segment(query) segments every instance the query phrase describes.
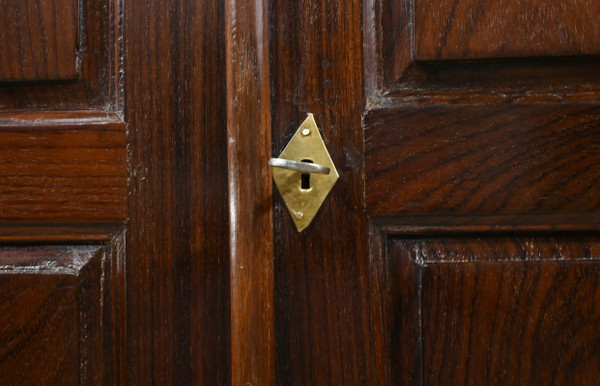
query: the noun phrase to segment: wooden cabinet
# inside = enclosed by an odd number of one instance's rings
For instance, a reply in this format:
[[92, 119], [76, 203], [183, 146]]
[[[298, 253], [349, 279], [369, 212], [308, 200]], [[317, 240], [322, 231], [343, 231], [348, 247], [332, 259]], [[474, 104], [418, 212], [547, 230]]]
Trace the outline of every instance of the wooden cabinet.
[[[0, 2], [0, 276], [0, 383], [270, 385], [595, 384], [600, 374], [600, 294], [600, 61], [600, 9], [595, 1], [422, 0], [174, 1], [36, 0]], [[280, 152], [308, 113], [313, 113], [340, 177], [312, 224], [299, 234], [272, 182], [267, 160]]]
[[371, 0], [360, 2], [275, 1], [271, 9], [271, 66], [274, 154], [280, 150], [294, 125], [307, 111], [314, 113], [341, 177], [316, 219], [302, 235], [295, 232], [279, 196], [275, 193], [275, 293], [276, 379], [278, 384], [477, 384], [594, 384], [598, 375], [598, 315], [593, 309], [598, 300], [598, 249], [600, 148], [598, 99], [600, 88], [597, 57], [599, 8], [592, 1], [405, 1]]

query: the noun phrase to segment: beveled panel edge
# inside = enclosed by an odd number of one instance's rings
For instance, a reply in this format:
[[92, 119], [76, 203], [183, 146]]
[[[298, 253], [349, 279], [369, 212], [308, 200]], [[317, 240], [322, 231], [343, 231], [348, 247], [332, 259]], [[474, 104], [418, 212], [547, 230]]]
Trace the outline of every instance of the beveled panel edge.
[[[406, 314], [413, 317], [407, 318], [407, 325], [411, 325], [412, 333], [410, 338], [404, 336], [404, 352], [406, 359], [403, 363], [402, 379], [392, 379], [392, 375], [399, 372], [392, 367], [394, 363], [391, 350], [392, 336], [391, 326], [395, 324], [394, 317], [390, 315], [391, 303], [397, 297], [393, 297], [389, 286], [393, 284], [390, 277], [389, 240], [393, 233], [384, 226], [377, 224], [371, 219], [369, 223], [369, 261], [370, 299], [371, 331], [374, 356], [372, 364], [378, 385], [410, 384], [422, 385], [422, 374], [421, 370], [422, 356], [422, 333], [419, 301], [415, 303], [413, 302], [407, 307]], [[412, 292], [414, 297], [421, 298], [420, 282], [424, 265], [414, 260], [405, 260], [405, 266], [406, 282], [416, 284], [405, 288], [408, 293]]]
[[92, 125], [100, 125], [104, 124], [117, 125], [122, 124], [125, 131], [125, 122], [117, 113], [103, 110], [74, 110], [52, 111], [12, 111], [0, 111], [0, 131], [4, 128], [20, 128], [25, 127], [28, 129], [39, 127], [44, 128], [56, 126], [66, 126], [70, 127]]
[[[590, 74], [598, 74], [597, 69], [600, 57], [596, 56], [537, 58], [508, 58], [504, 60], [453, 61], [449, 60], [417, 62], [414, 56], [414, 31], [410, 29], [414, 24], [414, 0], [401, 0], [392, 3], [388, 0], [363, 0], [363, 58], [365, 81], [366, 109], [398, 107], [410, 103], [436, 103], [441, 104], [519, 102], [564, 102], [576, 99], [593, 102], [600, 98], [600, 78], [590, 83]], [[397, 44], [390, 47], [385, 46], [383, 26], [383, 15], [392, 18], [390, 14], [396, 8], [405, 10], [405, 15], [398, 18], [406, 21], [393, 34], [393, 38], [402, 40], [405, 44]], [[553, 78], [544, 85], [523, 83], [523, 76], [531, 76], [534, 72], [539, 79], [540, 73], [530, 70], [537, 62], [574, 59], [573, 64], [568, 72], [544, 63], [544, 79]], [[447, 84], [435, 78], [443, 79], [454, 76], [457, 72], [462, 74], [458, 82], [461, 86]], [[478, 75], [471, 80], [472, 69], [464, 69], [464, 64], [479, 66]], [[570, 72], [574, 77], [574, 85], [562, 80], [562, 76]], [[384, 52], [394, 58], [391, 65], [385, 63]], [[484, 82], [478, 86], [462, 86], [475, 81]], [[513, 73], [507, 77], [502, 71]], [[495, 74], [496, 78], [488, 79], [489, 75]], [[382, 10], [387, 3], [386, 11]]]
[[4, 246], [0, 247], [0, 274], [10, 273], [29, 274], [64, 274], [78, 276], [85, 266], [105, 248], [103, 245], [57, 245], [47, 246]]
[[[125, 369], [127, 333], [126, 315], [127, 299], [125, 280], [126, 267], [126, 228], [122, 223], [118, 229], [115, 224], [114, 232], [100, 240], [88, 237], [80, 240], [69, 239], [57, 240], [37, 240], [44, 242], [36, 245], [21, 240], [13, 245], [0, 245], [0, 275], [55, 275], [67, 277], [77, 295], [79, 328], [78, 335], [80, 343], [80, 379], [83, 384], [125, 384], [126, 371]], [[31, 251], [30, 256], [22, 256], [25, 250]], [[8, 256], [3, 255], [4, 250], [8, 252]]]
[[[421, 291], [422, 274], [428, 266], [440, 264], [452, 264], [475, 263], [471, 261], [436, 261], [413, 259], [408, 258], [398, 263], [406, 266], [405, 275], [409, 278], [404, 282], [414, 284], [405, 291], [415, 291], [415, 296], [419, 299], [416, 304], [408, 305], [407, 315], [417, 315], [413, 318], [406, 318], [406, 323], [412, 325], [413, 332], [410, 337], [404, 335], [403, 363], [395, 363], [392, 357], [391, 346], [392, 334], [397, 332], [391, 331], [394, 321], [390, 311], [393, 307], [390, 303], [395, 297], [390, 294], [391, 279], [389, 253], [390, 241], [397, 238], [409, 240], [418, 238], [433, 239], [444, 237], [454, 237], [458, 239], [480, 237], [508, 238], [517, 235], [524, 239], [528, 237], [582, 237], [599, 239], [600, 234], [599, 213], [590, 213], [582, 214], [573, 213], [569, 214], [548, 214], [544, 216], [527, 214], [449, 215], [434, 214], [428, 215], [394, 216], [369, 218], [369, 242], [370, 266], [369, 272], [371, 287], [370, 297], [371, 331], [373, 338], [373, 352], [378, 354], [372, 359], [378, 385], [391, 385], [399, 383], [399, 379], [392, 379], [392, 374], [402, 374], [402, 384], [422, 384], [423, 377], [422, 366], [423, 359], [422, 346], [423, 339], [421, 314], [419, 309], [422, 296]], [[600, 256], [587, 259], [578, 258], [569, 260], [553, 259], [527, 259], [502, 260], [501, 263], [522, 262], [589, 264], [599, 264]], [[400, 371], [392, 366], [400, 366]]]
[[9, 111], [27, 111], [31, 110], [52, 111], [63, 109], [103, 109], [124, 115], [124, 78], [123, 65], [124, 61], [123, 18], [123, 0], [102, 0], [93, 2], [77, 1], [78, 27], [76, 33], [76, 76], [64, 79], [0, 81], [0, 110]]
[[109, 243], [122, 232], [126, 229], [127, 222], [119, 223], [39, 223], [9, 222], [7, 223], [0, 223], [0, 245], [29, 244], [62, 244], [69, 243], [80, 244], [95, 243], [104, 244]]
[[481, 233], [490, 232], [594, 232], [600, 231], [600, 212], [567, 212], [565, 213], [506, 213], [502, 214], [494, 213], [452, 214], [420, 214], [397, 216], [379, 216], [371, 218], [371, 223], [384, 235], [427, 235]]
[[420, 60], [462, 60], [496, 58], [510, 58], [546, 55], [551, 56], [579, 56], [600, 54], [599, 48], [600, 38], [597, 27], [597, 19], [600, 12], [599, 2], [586, 0], [571, 0], [560, 3], [543, 1], [513, 2], [489, 2], [483, 3], [479, 0], [451, 1], [425, 0], [414, 0], [415, 57]]

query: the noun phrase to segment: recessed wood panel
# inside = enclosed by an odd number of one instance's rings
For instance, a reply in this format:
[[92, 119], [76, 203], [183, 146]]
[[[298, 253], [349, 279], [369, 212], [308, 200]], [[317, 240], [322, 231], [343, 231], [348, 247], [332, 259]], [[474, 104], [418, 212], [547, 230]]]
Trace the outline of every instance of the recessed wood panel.
[[120, 110], [119, 40], [121, 33], [119, 22], [121, 2], [108, 0], [81, 1], [73, 0], [34, 0], [16, 1], [0, 0], [0, 87], [0, 110], [74, 110], [79, 109]]
[[562, 1], [528, 0], [415, 0], [414, 6], [415, 40], [415, 60], [504, 58], [515, 57], [593, 55], [600, 54], [600, 2], [593, 0], [574, 0]]
[[53, 246], [49, 247], [7, 247], [0, 249], [0, 378], [6, 384], [99, 384], [102, 370], [96, 358], [101, 358], [100, 331], [101, 301], [100, 297], [101, 275], [100, 262], [102, 246], [79, 246], [73, 247]]
[[390, 351], [390, 377], [393, 384], [478, 384], [495, 385], [518, 384], [583, 384], [600, 376], [600, 312], [597, 305], [600, 301], [600, 241], [596, 236], [573, 235], [482, 235], [429, 238], [393, 238], [388, 242], [389, 300], [387, 337]]
[[78, 0], [22, 0], [16, 1], [0, 0], [0, 71], [0, 81], [26, 81], [72, 79], [77, 76], [78, 13]]
[[126, 216], [127, 178], [124, 123], [116, 117], [103, 113], [82, 113], [0, 115], [0, 217], [3, 222], [123, 222]]
[[600, 51], [600, 4], [592, 0], [574, 0], [555, 2], [540, 0], [469, 0], [465, 1], [443, 0], [365, 0], [365, 57], [368, 91], [380, 95], [399, 97], [412, 97], [416, 95], [441, 94], [448, 95], [448, 91], [469, 90], [463, 98], [469, 98], [474, 92], [507, 97], [519, 92], [526, 96], [547, 92], [559, 99], [599, 92], [600, 78], [597, 71]]
[[368, 212], [374, 216], [425, 213], [564, 213], [591, 212], [600, 210], [600, 108], [594, 105], [512, 105], [503, 104], [495, 106], [427, 106], [374, 110], [365, 116], [367, 201]]

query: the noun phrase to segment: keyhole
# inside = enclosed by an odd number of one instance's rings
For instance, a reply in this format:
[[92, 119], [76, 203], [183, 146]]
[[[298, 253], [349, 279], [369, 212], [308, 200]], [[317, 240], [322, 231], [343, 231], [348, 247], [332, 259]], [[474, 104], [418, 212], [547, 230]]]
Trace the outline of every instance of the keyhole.
[[[310, 173], [302, 173], [301, 176], [301, 189], [304, 190], [309, 190], [311, 189], [310, 182]], [[308, 159], [303, 159], [305, 160], [301, 160], [301, 162], [309, 163], [313, 163], [313, 161]]]

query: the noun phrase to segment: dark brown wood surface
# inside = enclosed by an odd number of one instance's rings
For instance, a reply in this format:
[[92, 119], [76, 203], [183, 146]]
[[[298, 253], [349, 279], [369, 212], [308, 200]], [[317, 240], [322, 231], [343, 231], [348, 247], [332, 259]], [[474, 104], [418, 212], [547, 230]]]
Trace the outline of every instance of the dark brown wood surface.
[[[0, 384], [11, 384], [29, 376], [58, 383], [267, 385], [444, 384], [595, 383], [599, 377], [598, 328], [600, 190], [598, 121], [600, 88], [596, 52], [598, 11], [590, 1], [574, 0], [569, 3], [587, 7], [585, 15], [575, 6], [554, 17], [555, 5], [536, 1], [504, 2], [480, 2], [360, 0], [117, 2], [80, 2], [76, 21], [64, 21], [67, 30], [77, 27], [76, 77], [43, 81], [56, 72], [38, 73], [30, 80], [0, 83], [0, 180], [0, 241], [11, 246], [0, 249]], [[298, 234], [279, 194], [273, 191], [267, 157], [279, 153], [308, 112], [313, 113], [340, 177], [312, 224]], [[528, 18], [529, 36], [517, 35], [525, 27], [510, 15]], [[26, 73], [10, 56], [11, 75]], [[439, 26], [448, 26], [447, 39], [439, 36]], [[40, 20], [27, 22], [28, 29], [40, 28]], [[485, 29], [486, 20], [498, 20], [495, 28]], [[468, 13], [477, 9], [480, 15], [471, 21]], [[39, 356], [54, 348], [56, 356]]]
[[88, 222], [123, 222], [127, 216], [127, 178], [125, 124], [113, 113], [69, 112], [65, 113], [13, 114], [0, 114], [0, 222]]
[[543, 0], [415, 0], [414, 5], [415, 45], [415, 59], [420, 60], [502, 58], [549, 56], [600, 55], [600, 25], [597, 18], [600, 13], [600, 3], [594, 0], [547, 1]]
[[79, 7], [77, 0], [23, 0], [19, 1], [1, 0], [0, 5], [2, 12], [0, 16], [0, 81], [18, 81], [74, 79], [78, 75]]
[[[524, 99], [531, 97], [557, 101], [573, 98], [574, 93], [578, 95], [576, 100], [598, 90], [598, 57], [595, 50], [600, 28], [595, 21], [598, 13], [597, 3], [583, 0], [557, 2], [529, 1], [453, 1], [365, 0], [364, 24], [367, 98], [377, 101], [382, 97], [398, 96], [399, 101], [420, 101], [429, 94], [445, 101], [464, 101], [470, 98], [470, 103], [481, 103], [492, 96], [499, 100], [510, 98]], [[425, 45], [424, 49], [437, 50], [436, 44], [443, 45], [434, 56], [425, 58], [419, 53], [420, 45]], [[541, 33], [521, 33], [523, 29], [537, 30]], [[449, 57], [444, 56], [445, 49], [454, 53]], [[516, 59], [515, 46], [522, 50]], [[495, 90], [492, 95], [486, 90]]]
[[227, 119], [229, 194], [229, 224], [231, 311], [231, 385], [275, 385], [275, 360], [274, 291], [273, 248], [272, 179], [265, 167], [271, 154], [271, 127], [269, 63], [269, 10], [267, 2], [250, 2], [243, 0], [226, 2], [227, 92]]
[[123, 259], [122, 253], [123, 238], [118, 236], [110, 246], [56, 246], [0, 247], [0, 380], [6, 385], [29, 384], [80, 384], [84, 385], [117, 384], [122, 370], [119, 365], [123, 343], [123, 284], [121, 275]]
[[151, 2], [134, 0], [124, 4], [123, 24], [124, 28], [125, 117], [129, 130], [130, 191], [127, 248], [127, 339], [126, 384], [190, 384], [225, 385], [230, 383], [230, 338], [228, 224], [227, 143], [225, 61], [225, 32], [224, 2], [212, 1], [203, 3], [195, 1]]
[[490, 385], [525, 384], [592, 384], [598, 373], [600, 344], [599, 315], [596, 308], [600, 278], [598, 256], [599, 251], [598, 237], [582, 234], [515, 235], [510, 233], [501, 235], [467, 234], [460, 236], [418, 237], [405, 238], [392, 236], [388, 241], [390, 312], [388, 319], [392, 383], [415, 384], [486, 384]]
[[0, 248], [0, 384], [123, 384], [125, 379], [126, 338], [125, 267], [125, 224], [128, 217], [127, 198], [128, 194], [127, 129], [120, 110], [122, 103], [119, 87], [122, 74], [118, 68], [119, 34], [117, 3], [108, 1], [85, 2], [55, 1], [1, 2], [0, 50], [0, 241], [11, 246]]
[[585, 45], [600, 38], [597, 22], [600, 10], [584, 2], [562, 2], [559, 6], [571, 6], [553, 17], [558, 4], [537, 2], [417, 1], [413, 3], [366, 0], [365, 26], [367, 108], [364, 113], [365, 147], [366, 209], [371, 220], [371, 295], [375, 377], [377, 384], [596, 384], [598, 377], [598, 316], [594, 309], [600, 286], [598, 243], [600, 152], [598, 97], [600, 81], [595, 75], [594, 47]]
[[600, 198], [597, 187], [600, 182], [600, 143], [600, 106], [588, 104], [502, 104], [491, 106], [429, 106], [374, 110], [365, 115], [367, 188], [366, 193], [369, 213], [373, 215], [387, 215], [417, 213], [477, 213], [586, 212], [600, 207]]
[[[32, 0], [18, 1], [0, 0], [2, 12], [0, 19], [7, 18], [7, 24], [0, 24], [0, 109], [36, 112], [40, 110], [96, 110], [117, 112], [121, 110], [120, 84], [122, 74], [119, 69], [122, 44], [119, 40], [121, 32], [119, 3], [111, 0], [86, 1], [80, 2], [73, 0]], [[13, 81], [7, 81], [5, 76], [13, 76]], [[20, 10], [18, 16], [14, 13], [16, 9]], [[35, 41], [45, 47], [38, 47]], [[20, 55], [15, 58], [11, 53]]]
[[[221, 1], [203, 5], [196, 2], [159, 3], [95, 1], [75, 3], [77, 23], [64, 19], [66, 31], [53, 30], [53, 36], [69, 39], [69, 30], [77, 30], [77, 77], [46, 82], [43, 74], [37, 74], [27, 82], [4, 82], [0, 84], [2, 178], [0, 241], [14, 245], [16, 253], [26, 253], [29, 244], [51, 243], [88, 245], [112, 243], [111, 251], [94, 260], [94, 269], [81, 271], [81, 290], [67, 284], [68, 304], [48, 303], [48, 312], [40, 317], [38, 325], [50, 327], [33, 331], [17, 313], [3, 312], [2, 328], [12, 326], [10, 331], [30, 331], [31, 346], [57, 343], [56, 364], [48, 357], [29, 375], [40, 382], [106, 384], [230, 384], [230, 326], [227, 182], [225, 56], [225, 7]], [[8, 358], [0, 378], [1, 384], [21, 383], [20, 377], [44, 351], [24, 348], [20, 356]], [[3, 298], [3, 306], [27, 311], [28, 304], [15, 304], [13, 297], [22, 300], [34, 279], [30, 273], [11, 276], [11, 299]], [[78, 318], [74, 301], [91, 310], [95, 327], [88, 329]], [[35, 1], [10, 6], [25, 7], [35, 15]], [[49, 265], [55, 264], [59, 257], [51, 254], [45, 257]], [[15, 74], [25, 71], [9, 58]], [[27, 24], [28, 33], [39, 27], [33, 22]], [[65, 323], [52, 327], [52, 317]], [[126, 243], [119, 235], [128, 227]], [[44, 298], [43, 288], [34, 295]], [[6, 269], [15, 269], [12, 259]], [[41, 276], [53, 286], [51, 277]]]
[[299, 234], [279, 194], [274, 196], [275, 240], [275, 299], [277, 383], [283, 385], [318, 385], [371, 384], [370, 364], [373, 359], [370, 342], [368, 306], [368, 269], [366, 223], [363, 208], [362, 147], [363, 139], [360, 120], [363, 109], [361, 30], [361, 1], [282, 1], [272, 3], [271, 16], [273, 147], [273, 153], [278, 155], [309, 112], [313, 113], [340, 176], [311, 225]]

